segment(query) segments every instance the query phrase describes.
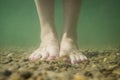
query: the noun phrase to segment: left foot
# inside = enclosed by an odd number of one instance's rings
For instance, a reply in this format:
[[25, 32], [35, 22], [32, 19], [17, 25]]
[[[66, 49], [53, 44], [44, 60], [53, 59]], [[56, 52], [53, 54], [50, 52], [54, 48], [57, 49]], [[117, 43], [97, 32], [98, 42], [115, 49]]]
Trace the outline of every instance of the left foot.
[[47, 36], [42, 37], [41, 43], [39, 48], [32, 53], [29, 57], [29, 58], [31, 61], [35, 61], [39, 59], [44, 60], [46, 61], [47, 59], [47, 61], [55, 59], [59, 56], [59, 44], [58, 40], [56, 36], [53, 36], [53, 32], [52, 34], [50, 33], [46, 35]]
[[64, 58], [62, 59], [68, 61], [70, 58], [70, 62], [73, 64], [77, 64], [83, 61], [87, 60], [87, 57], [80, 52], [78, 51], [78, 47], [76, 42], [72, 39], [70, 38], [64, 37], [61, 42], [60, 49], [60, 57]]

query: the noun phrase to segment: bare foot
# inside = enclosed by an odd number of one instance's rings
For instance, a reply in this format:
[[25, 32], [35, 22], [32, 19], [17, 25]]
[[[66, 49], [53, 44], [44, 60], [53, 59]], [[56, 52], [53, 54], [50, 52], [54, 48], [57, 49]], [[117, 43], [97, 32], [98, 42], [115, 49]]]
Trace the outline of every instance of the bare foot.
[[74, 40], [67, 38], [63, 38], [61, 42], [60, 51], [60, 57], [63, 57], [63, 60], [68, 61], [70, 58], [70, 62], [73, 64], [77, 64], [85, 60], [87, 60], [87, 57], [80, 52], [78, 51], [78, 47], [76, 42], [74, 42]]
[[50, 40], [49, 36], [48, 39], [43, 40], [41, 43], [40, 47], [31, 54], [29, 58], [31, 61], [35, 61], [39, 59], [44, 60], [51, 60], [57, 58], [59, 55], [59, 47], [58, 40], [56, 39], [52, 39]]

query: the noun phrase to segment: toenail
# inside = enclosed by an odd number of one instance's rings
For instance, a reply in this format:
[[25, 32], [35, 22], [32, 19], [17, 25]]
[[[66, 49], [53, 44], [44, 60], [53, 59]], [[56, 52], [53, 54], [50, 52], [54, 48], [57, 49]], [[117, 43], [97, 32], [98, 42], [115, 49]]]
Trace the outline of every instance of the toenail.
[[56, 58], [56, 56], [49, 56], [47, 60], [52, 60]]
[[81, 63], [81, 60], [78, 60], [77, 63]]

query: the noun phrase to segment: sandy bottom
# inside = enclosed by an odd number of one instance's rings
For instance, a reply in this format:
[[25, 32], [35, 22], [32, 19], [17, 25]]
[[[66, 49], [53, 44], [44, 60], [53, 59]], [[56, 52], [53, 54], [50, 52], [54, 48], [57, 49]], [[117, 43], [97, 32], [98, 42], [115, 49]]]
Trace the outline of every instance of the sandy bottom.
[[27, 59], [29, 55], [34, 49], [34, 48], [24, 49], [26, 48], [0, 48], [0, 80], [120, 80], [120, 49], [104, 50], [98, 51], [90, 49], [92, 50], [85, 49], [87, 50], [80, 50], [88, 57], [89, 61], [81, 62], [81, 64], [77, 65], [72, 65], [69, 63], [64, 62], [60, 59], [55, 60], [47, 62], [43, 61], [41, 61], [31, 62]]

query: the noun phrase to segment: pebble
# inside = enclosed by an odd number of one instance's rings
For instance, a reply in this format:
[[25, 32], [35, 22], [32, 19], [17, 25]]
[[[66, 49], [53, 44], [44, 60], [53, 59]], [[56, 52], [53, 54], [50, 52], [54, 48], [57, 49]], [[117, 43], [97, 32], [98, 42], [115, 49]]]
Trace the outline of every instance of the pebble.
[[9, 78], [8, 80], [22, 80], [21, 75], [20, 77], [19, 73], [13, 73]]
[[8, 69], [8, 70], [13, 71], [15, 71], [19, 69], [20, 67], [20, 65], [13, 65], [15, 66], [10, 66]]
[[17, 70], [21, 72], [27, 70], [26, 68], [22, 67]]
[[12, 62], [13, 61], [12, 58], [7, 58], [9, 59], [4, 59], [6, 60], [0, 63], [5, 64]]
[[120, 75], [120, 68], [119, 68], [115, 70], [114, 69], [112, 73]]
[[64, 67], [60, 69], [62, 71], [66, 71], [67, 69], [68, 68]]
[[26, 79], [29, 80], [36, 80], [33, 78], [28, 78], [30, 79]]
[[12, 72], [8, 70], [4, 70], [2, 74], [5, 76], [7, 76], [7, 77], [11, 75], [12, 73]]
[[[119, 61], [120, 59], [119, 57], [120, 53], [118, 52], [112, 51], [114, 52], [97, 52], [93, 54], [89, 54], [89, 53], [93, 53], [95, 51], [87, 51], [86, 55], [89, 57], [89, 63], [80, 63], [82, 64], [72, 66], [70, 63], [66, 63], [60, 60], [55, 60], [48, 62], [50, 61], [44, 61], [32, 62], [28, 61], [27, 57], [24, 55], [27, 55], [27, 53], [22, 55], [20, 54], [15, 54], [14, 56], [14, 53], [21, 53], [18, 48], [18, 50], [14, 50], [15, 52], [13, 53], [12, 51], [8, 51], [5, 55], [1, 55], [2, 57], [0, 65], [0, 80], [117, 80], [120, 74], [120, 70], [119, 65], [120, 65]], [[105, 78], [106, 75], [109, 78]], [[80, 74], [76, 74], [79, 72], [80, 72]], [[52, 77], [49, 76], [51, 75]], [[7, 60], [6, 58], [7, 56]], [[6, 53], [6, 50], [5, 51]], [[107, 54], [109, 55], [106, 55]], [[63, 74], [64, 73], [66, 74]]]
[[5, 57], [10, 58], [13, 56], [13, 53], [10, 53]]
[[97, 66], [94, 64], [93, 63], [92, 68], [95, 68]]
[[39, 76], [35, 79], [38, 80], [43, 80], [42, 76]]
[[0, 80], [6, 80], [6, 77], [4, 76], [0, 76]]
[[23, 61], [24, 62], [30, 61], [29, 60], [28, 58], [24, 58]]
[[115, 64], [113, 65], [109, 65], [107, 68], [110, 70], [112, 70], [116, 67], [118, 66]]
[[28, 64], [28, 68], [31, 70], [37, 70], [38, 68], [39, 67], [34, 64]]
[[22, 78], [27, 79], [31, 77], [32, 75], [32, 73], [28, 71], [23, 71], [25, 72], [21, 72], [21, 77], [24, 77]]
[[89, 71], [87, 71], [83, 74], [87, 77], [93, 78], [93, 74]]
[[103, 62], [106, 62], [107, 60], [107, 58], [105, 58], [104, 57]]
[[120, 53], [116, 53], [117, 56], [120, 56]]
[[87, 80], [87, 78], [86, 77], [81, 75], [75, 74], [73, 80]]
[[38, 71], [34, 71], [33, 77], [36, 77], [42, 75], [41, 71], [37, 70]]

